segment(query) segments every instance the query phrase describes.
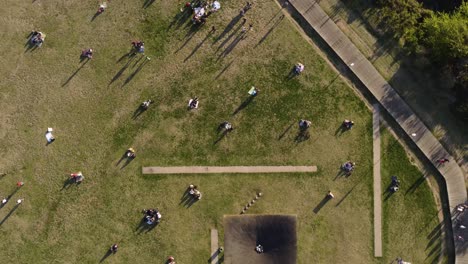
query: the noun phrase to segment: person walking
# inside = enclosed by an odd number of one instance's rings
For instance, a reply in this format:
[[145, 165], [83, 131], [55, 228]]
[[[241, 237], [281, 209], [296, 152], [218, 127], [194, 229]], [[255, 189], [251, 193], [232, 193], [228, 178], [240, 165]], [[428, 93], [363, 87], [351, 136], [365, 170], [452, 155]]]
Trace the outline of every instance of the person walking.
[[438, 159], [437, 161], [438, 165], [442, 165], [449, 162], [450, 161], [446, 158], [441, 158], [443, 159]]

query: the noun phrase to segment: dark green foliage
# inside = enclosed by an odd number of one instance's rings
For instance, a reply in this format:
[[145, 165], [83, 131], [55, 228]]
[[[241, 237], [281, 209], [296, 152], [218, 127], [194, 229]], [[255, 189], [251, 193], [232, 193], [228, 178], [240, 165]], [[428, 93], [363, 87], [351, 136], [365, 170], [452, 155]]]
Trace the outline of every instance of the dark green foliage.
[[424, 37], [423, 41], [426, 47], [430, 48], [431, 54], [437, 60], [445, 60], [461, 58], [468, 56], [468, 2], [464, 2], [461, 7], [452, 14], [442, 13], [432, 14], [430, 17], [426, 18], [422, 24], [422, 29], [424, 33]]

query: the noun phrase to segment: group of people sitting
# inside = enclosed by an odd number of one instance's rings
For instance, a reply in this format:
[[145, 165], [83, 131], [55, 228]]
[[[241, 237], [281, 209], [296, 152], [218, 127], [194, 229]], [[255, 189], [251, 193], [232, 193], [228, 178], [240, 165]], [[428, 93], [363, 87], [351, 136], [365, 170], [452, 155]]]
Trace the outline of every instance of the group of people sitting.
[[295, 65], [294, 70], [295, 74], [297, 75], [301, 74], [304, 70], [305, 66], [301, 63], [299, 62]]
[[353, 128], [352, 127], [354, 126], [354, 121], [345, 119], [343, 122], [343, 127], [349, 130]]
[[80, 171], [76, 173], [71, 173], [70, 175], [70, 179], [74, 182], [78, 184], [82, 182], [84, 180], [84, 176], [83, 176], [81, 171]]
[[32, 31], [31, 36], [31, 40], [30, 38], [31, 44], [38, 46], [36, 47], [41, 47], [45, 39], [46, 35], [43, 33], [39, 31]]
[[144, 217], [145, 221], [148, 225], [152, 225], [155, 223], [159, 223], [161, 219], [162, 216], [161, 215], [157, 208], [155, 209], [143, 209]]
[[400, 186], [400, 182], [397, 177], [397, 176], [392, 175], [394, 176], [391, 177], [391, 184], [389, 190], [393, 193], [398, 191]]
[[258, 244], [255, 249], [258, 254], [259, 252], [259, 254], [264, 252], [263, 246], [259, 244]]
[[221, 6], [219, 2], [217, 1], [212, 2], [208, 1], [195, 1], [191, 3], [189, 2], [186, 3], [185, 7], [191, 9], [193, 13], [192, 22], [195, 24], [202, 24], [206, 23], [206, 19], [213, 13], [218, 11], [219, 10]]
[[345, 162], [342, 166], [342, 169], [348, 176], [351, 175], [352, 171], [355, 169], [356, 163], [351, 161], [349, 161]]
[[53, 132], [53, 128], [48, 128], [45, 134], [46, 140], [47, 140], [47, 144], [49, 144], [55, 141], [55, 138], [52, 133]]
[[103, 3], [99, 5], [97, 12], [99, 14], [103, 13], [107, 7], [107, 3], [105, 2], [103, 2]]
[[218, 130], [224, 130], [224, 132], [229, 132], [233, 130], [232, 124], [230, 123], [231, 122], [225, 121], [223, 122], [219, 125]]
[[252, 8], [252, 3], [250, 2], [246, 2], [246, 4], [240, 11], [240, 15], [243, 16], [244, 16], [246, 12]]
[[94, 52], [92, 48], [90, 48], [82, 50], [81, 57], [84, 58], [92, 59], [93, 55], [93, 51]]
[[311, 125], [311, 121], [306, 120], [302, 119], [299, 122], [299, 128], [302, 130], [307, 130]]
[[132, 159], [136, 157], [136, 153], [134, 149], [133, 148], [129, 148], [125, 153], [125, 156], [130, 159]]
[[147, 100], [143, 102], [142, 103], [140, 106], [143, 110], [147, 110], [149, 107], [154, 101], [150, 99]]
[[188, 104], [188, 108], [189, 110], [193, 109], [197, 109], [199, 104], [199, 99], [197, 97], [193, 97], [195, 98], [190, 99]]
[[188, 189], [188, 193], [195, 199], [200, 200], [202, 197], [202, 193], [198, 190], [196, 185], [194, 185], [190, 184]]
[[140, 53], [144, 53], [145, 50], [144, 43], [143, 41], [137, 40], [138, 41], [132, 41], [131, 43], [132, 45], [132, 49], [131, 54]]

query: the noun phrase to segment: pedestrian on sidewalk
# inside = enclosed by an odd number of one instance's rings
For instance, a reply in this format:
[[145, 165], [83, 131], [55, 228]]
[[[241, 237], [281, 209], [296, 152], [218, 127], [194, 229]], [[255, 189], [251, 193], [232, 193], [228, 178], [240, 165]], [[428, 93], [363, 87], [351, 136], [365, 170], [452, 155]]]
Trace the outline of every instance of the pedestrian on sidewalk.
[[442, 165], [449, 162], [450, 161], [446, 158], [441, 158], [443, 159], [438, 159], [437, 161], [438, 165]]

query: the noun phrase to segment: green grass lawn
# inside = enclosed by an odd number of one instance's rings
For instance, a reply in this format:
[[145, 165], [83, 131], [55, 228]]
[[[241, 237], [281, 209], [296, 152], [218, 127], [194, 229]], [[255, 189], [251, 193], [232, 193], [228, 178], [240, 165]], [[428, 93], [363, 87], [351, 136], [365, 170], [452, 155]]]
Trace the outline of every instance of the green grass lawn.
[[[90, 22], [98, 4], [79, 1], [48, 2], [39, 0], [32, 3], [7, 0], [0, 12], [3, 42], [0, 46], [2, 57], [0, 87], [0, 146], [4, 152], [0, 159], [0, 170], [9, 173], [0, 179], [0, 196], [14, 192], [16, 182], [21, 180], [27, 183], [12, 198], [25, 198], [24, 204], [6, 218], [14, 205], [13, 201], [0, 210], [1, 263], [95, 263], [100, 261], [111, 244], [120, 243], [119, 253], [104, 260], [109, 263], [163, 263], [168, 255], [174, 255], [178, 263], [206, 263], [210, 255], [210, 228], [217, 228], [223, 241], [222, 215], [238, 214], [246, 203], [260, 190], [265, 195], [248, 213], [298, 214], [298, 259], [300, 263], [373, 263], [372, 194], [372, 133], [371, 114], [365, 105], [297, 31], [287, 17], [281, 20], [278, 6], [272, 1], [259, 2], [246, 14], [247, 24], [253, 23], [253, 30], [240, 40], [240, 20], [229, 32], [222, 33], [244, 3], [236, 0], [224, 3], [221, 11], [212, 15], [205, 27], [195, 30], [180, 15], [180, 4], [160, 0], [143, 10], [143, 1], [111, 1], [106, 12]], [[406, 215], [405, 221], [395, 215], [387, 216], [389, 205], [385, 204], [385, 255], [381, 263], [394, 259], [398, 247], [414, 253], [411, 262], [422, 263], [425, 259], [425, 229], [417, 242], [394, 239], [394, 227], [420, 228], [423, 218], [429, 229], [438, 223], [432, 217], [436, 210], [429, 188], [423, 184], [415, 193], [404, 196], [405, 202], [397, 203], [399, 212], [410, 211], [419, 218]], [[156, 176], [141, 174], [141, 166], [170, 166], [174, 165], [318, 165], [319, 171], [313, 174]], [[139, 232], [140, 209], [158, 206], [163, 216], [161, 224], [149, 232]], [[198, 184], [204, 198], [188, 209], [178, 203], [189, 183]], [[43, 48], [26, 52], [26, 35], [35, 28], [47, 34]], [[149, 60], [124, 57], [134, 39], [144, 39]], [[397, 163], [404, 172], [410, 166], [413, 178], [418, 173], [409, 163], [400, 148], [389, 150], [389, 164]], [[312, 120], [311, 137], [307, 141], [296, 143], [297, 121], [301, 118]], [[350, 159], [357, 163], [357, 171], [349, 178], [336, 177], [341, 163]], [[69, 173], [82, 170], [86, 178], [80, 186], [63, 187]], [[137, 158], [124, 168], [116, 163], [130, 145], [137, 150]], [[218, 142], [217, 126], [225, 119], [233, 123], [234, 131]], [[235, 111], [248, 96], [247, 92], [253, 84], [262, 91], [251, 103], [234, 115]], [[306, 64], [306, 72], [297, 78], [287, 79], [288, 73], [298, 60]], [[141, 102], [150, 98], [156, 102], [134, 121], [131, 116]], [[340, 135], [335, 132], [345, 117], [357, 123], [352, 131]], [[80, 49], [95, 48], [95, 57], [83, 66], [79, 60]], [[312, 212], [330, 189], [336, 196], [317, 213]], [[186, 103], [192, 96], [200, 97], [200, 109], [188, 113]], [[53, 127], [57, 141], [46, 147], [44, 135], [47, 127]], [[388, 200], [393, 202], [403, 195], [403, 191]], [[216, 33], [209, 34], [212, 24], [217, 28]]]

